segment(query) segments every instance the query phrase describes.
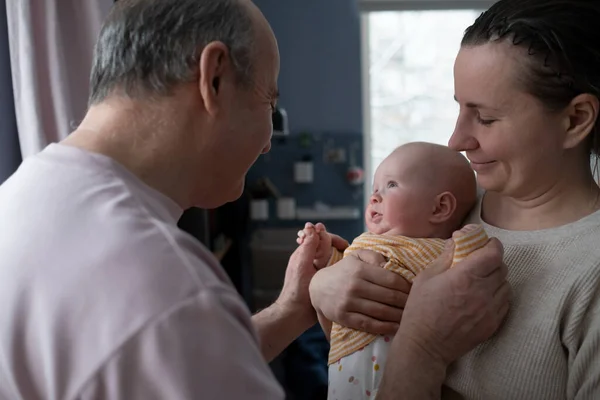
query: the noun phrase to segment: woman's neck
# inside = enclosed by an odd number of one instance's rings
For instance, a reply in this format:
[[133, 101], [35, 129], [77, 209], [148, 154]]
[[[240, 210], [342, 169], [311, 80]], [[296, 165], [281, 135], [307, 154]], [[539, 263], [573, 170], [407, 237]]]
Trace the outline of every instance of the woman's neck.
[[548, 229], [565, 225], [579, 220], [600, 209], [600, 189], [590, 173], [588, 177], [579, 181], [566, 179], [553, 186], [539, 195], [525, 200], [517, 199], [494, 192], [486, 192], [482, 201], [481, 217], [485, 222], [502, 229], [520, 231], [526, 231]]

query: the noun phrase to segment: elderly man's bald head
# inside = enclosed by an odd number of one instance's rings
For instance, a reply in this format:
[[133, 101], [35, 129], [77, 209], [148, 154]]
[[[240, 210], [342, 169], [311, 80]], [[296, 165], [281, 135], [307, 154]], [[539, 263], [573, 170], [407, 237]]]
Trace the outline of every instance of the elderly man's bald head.
[[176, 85], [197, 80], [199, 56], [206, 44], [217, 41], [224, 43], [229, 49], [231, 58], [241, 84], [250, 84], [254, 70], [256, 30], [266, 31], [268, 25], [254, 4], [247, 0], [119, 0], [114, 6], [104, 23], [95, 50], [91, 77], [90, 104], [99, 103], [114, 91], [132, 98], [151, 96], [165, 96], [171, 94]]

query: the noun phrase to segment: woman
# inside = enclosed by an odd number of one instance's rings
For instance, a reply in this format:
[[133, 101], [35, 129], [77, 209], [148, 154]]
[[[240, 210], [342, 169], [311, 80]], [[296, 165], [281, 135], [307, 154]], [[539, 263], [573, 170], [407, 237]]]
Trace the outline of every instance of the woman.
[[[478, 18], [466, 32], [455, 64], [455, 97], [460, 107], [456, 128], [449, 142], [450, 148], [466, 152], [484, 192], [467, 222], [483, 224], [489, 235], [499, 238], [505, 249], [504, 260], [509, 269], [509, 278], [514, 294], [510, 312], [503, 326], [494, 337], [454, 363], [448, 371], [443, 398], [526, 399], [600, 399], [600, 292], [600, 192], [590, 168], [590, 155], [597, 155], [600, 149], [598, 120], [600, 88], [600, 3], [586, 0], [501, 0]], [[313, 304], [326, 315], [342, 315], [340, 304], [330, 303], [342, 290], [331, 282], [339, 270], [318, 272], [311, 289]], [[379, 304], [375, 313], [372, 300], [364, 300], [361, 313], [381, 319], [383, 305]]]

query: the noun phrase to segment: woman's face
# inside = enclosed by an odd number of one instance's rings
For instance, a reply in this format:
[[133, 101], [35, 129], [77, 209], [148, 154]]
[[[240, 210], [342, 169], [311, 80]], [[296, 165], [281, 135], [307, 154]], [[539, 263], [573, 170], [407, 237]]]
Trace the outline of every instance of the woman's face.
[[523, 70], [522, 64], [527, 56], [526, 50], [504, 43], [490, 43], [484, 45], [461, 48], [454, 65], [455, 94], [460, 110], [454, 133], [449, 141], [449, 147], [458, 151], [465, 151], [477, 176], [478, 183], [483, 189], [501, 193], [508, 196], [521, 199], [536, 198], [551, 189], [559, 175], [564, 155], [563, 145], [567, 128], [564, 115], [547, 111], [537, 99], [525, 92], [518, 78]]

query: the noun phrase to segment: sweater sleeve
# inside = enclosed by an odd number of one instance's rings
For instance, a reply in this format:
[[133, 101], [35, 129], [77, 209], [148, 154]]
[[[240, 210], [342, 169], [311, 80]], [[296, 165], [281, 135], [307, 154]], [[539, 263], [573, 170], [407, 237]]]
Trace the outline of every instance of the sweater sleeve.
[[600, 399], [600, 287], [600, 264], [576, 284], [574, 288], [563, 331], [563, 342], [568, 353], [568, 378], [566, 398], [570, 400]]

